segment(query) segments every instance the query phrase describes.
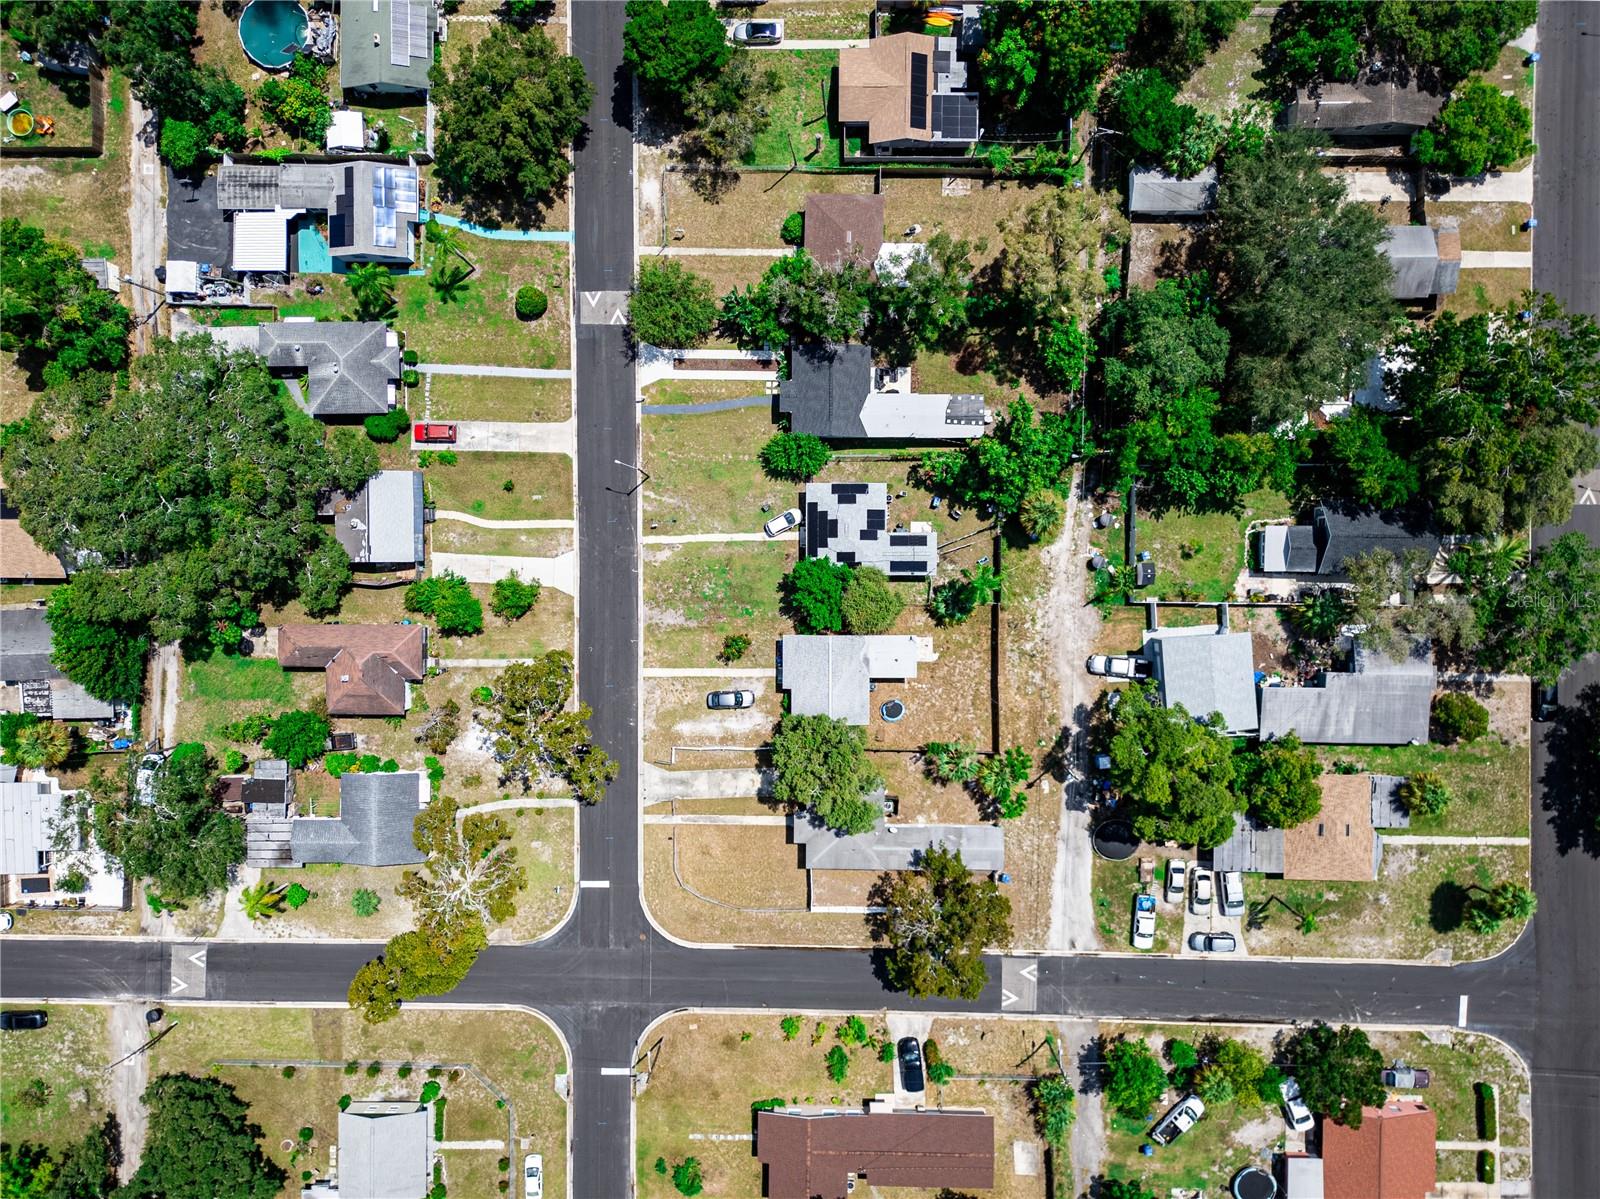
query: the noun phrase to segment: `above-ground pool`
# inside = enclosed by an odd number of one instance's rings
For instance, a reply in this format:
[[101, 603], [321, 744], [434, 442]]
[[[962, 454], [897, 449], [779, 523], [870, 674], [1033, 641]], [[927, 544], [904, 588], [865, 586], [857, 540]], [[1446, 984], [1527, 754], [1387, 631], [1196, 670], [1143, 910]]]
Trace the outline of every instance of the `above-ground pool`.
[[274, 70], [287, 67], [304, 45], [308, 27], [308, 18], [305, 9], [294, 0], [252, 0], [240, 15], [238, 31], [242, 47], [249, 58], [260, 66]]
[[1104, 859], [1115, 861], [1126, 860], [1136, 852], [1141, 843], [1127, 820], [1114, 818], [1098, 824], [1092, 831], [1092, 845], [1095, 852]]

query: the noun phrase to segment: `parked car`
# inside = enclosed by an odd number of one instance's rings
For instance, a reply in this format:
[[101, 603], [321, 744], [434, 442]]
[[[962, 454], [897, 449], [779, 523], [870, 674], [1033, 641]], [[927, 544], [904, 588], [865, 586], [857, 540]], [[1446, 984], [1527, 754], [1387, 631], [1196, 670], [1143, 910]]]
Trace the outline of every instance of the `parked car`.
[[1152, 1129], [1150, 1135], [1151, 1139], [1159, 1144], [1165, 1145], [1170, 1143], [1200, 1120], [1205, 1112], [1205, 1105], [1197, 1095], [1190, 1094], [1164, 1116]]
[[1424, 1068], [1413, 1068], [1400, 1061], [1396, 1061], [1393, 1066], [1382, 1071], [1382, 1083], [1385, 1087], [1404, 1090], [1429, 1088], [1431, 1080], [1430, 1070]]
[[1235, 952], [1237, 948], [1237, 941], [1231, 933], [1208, 933], [1198, 931], [1190, 935], [1188, 943], [1191, 950], [1204, 953], [1228, 953]]
[[1087, 659], [1086, 668], [1091, 674], [1124, 679], [1146, 679], [1151, 677], [1151, 664], [1148, 660], [1127, 656], [1115, 656], [1096, 654]]
[[156, 774], [164, 760], [164, 754], [152, 752], [141, 757], [136, 771], [134, 793], [138, 802], [148, 805], [155, 804], [155, 784]]
[[753, 707], [756, 701], [754, 692], [749, 690], [722, 690], [708, 693], [705, 701], [709, 710], [729, 710]]
[[735, 23], [730, 30], [730, 35], [733, 41], [746, 45], [777, 45], [782, 42], [784, 33], [784, 20], [764, 20], [742, 21]]
[[1194, 914], [1201, 915], [1209, 914], [1212, 906], [1214, 888], [1212, 872], [1198, 867], [1192, 871], [1193, 877], [1191, 892], [1191, 910]]
[[454, 444], [457, 438], [457, 426], [453, 423], [416, 423], [413, 428], [413, 438], [416, 443]]
[[45, 1028], [48, 1023], [48, 1014], [42, 1010], [8, 1010], [0, 1013], [0, 1029], [11, 1031], [39, 1030]]
[[542, 1199], [542, 1155], [535, 1153], [526, 1155], [524, 1159], [525, 1199]]
[[1302, 1133], [1310, 1130], [1313, 1124], [1313, 1116], [1301, 1096], [1297, 1081], [1291, 1076], [1284, 1078], [1279, 1087], [1284, 1109], [1287, 1126], [1293, 1132]]
[[1220, 906], [1222, 915], [1229, 917], [1242, 916], [1245, 910], [1245, 896], [1243, 874], [1238, 871], [1227, 871], [1220, 874]]
[[1548, 722], [1554, 719], [1558, 710], [1558, 692], [1555, 684], [1540, 686], [1535, 694], [1534, 719], [1540, 722]]
[[786, 510], [766, 522], [763, 527], [766, 536], [770, 538], [776, 537], [801, 524], [801, 512], [797, 509], [792, 508]]
[[1135, 907], [1132, 937], [1132, 945], [1137, 949], [1153, 949], [1156, 921], [1156, 899], [1151, 895], [1142, 893], [1135, 896]]
[[907, 1093], [917, 1093], [925, 1090], [925, 1081], [922, 1055], [919, 1041], [914, 1035], [898, 1040], [897, 1051], [901, 1071], [902, 1087]]
[[1168, 902], [1182, 904], [1187, 887], [1188, 871], [1187, 863], [1181, 859], [1172, 859], [1167, 862], [1166, 871], [1165, 897]]

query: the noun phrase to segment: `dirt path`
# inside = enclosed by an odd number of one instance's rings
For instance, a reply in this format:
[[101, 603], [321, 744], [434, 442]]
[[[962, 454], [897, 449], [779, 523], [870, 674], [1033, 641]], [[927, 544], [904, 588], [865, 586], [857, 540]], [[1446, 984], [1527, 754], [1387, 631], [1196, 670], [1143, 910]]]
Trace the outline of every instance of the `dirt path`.
[[1073, 1175], [1070, 1194], [1084, 1194], [1091, 1178], [1100, 1175], [1105, 1143], [1104, 1116], [1097, 1065], [1085, 1064], [1097, 1056], [1095, 1041], [1098, 1035], [1098, 1024], [1092, 1021], [1063, 1021], [1060, 1025], [1063, 1058], [1070, 1080], [1077, 1091], [1076, 1118], [1071, 1130], [1069, 1144]]
[[131, 254], [129, 273], [138, 285], [130, 288], [136, 325], [134, 336], [135, 353], [145, 353], [150, 347], [156, 322], [144, 319], [154, 312], [160, 300], [156, 288], [155, 268], [164, 260], [165, 224], [162, 200], [164, 176], [157, 153], [154, 117], [150, 110], [130, 95], [128, 102], [128, 118], [131, 130], [129, 215]]
[[[1082, 467], [1076, 472], [1066, 514], [1064, 535], [1045, 551], [1053, 583], [1045, 607], [1049, 614], [1061, 710], [1076, 739], [1081, 737], [1095, 690], [1083, 666], [1098, 634], [1101, 617], [1096, 609], [1086, 605], [1091, 507], [1084, 496]], [[1052, 908], [1048, 947], [1052, 952], [1098, 948], [1092, 908], [1092, 860], [1087, 828], [1086, 792], [1069, 778], [1065, 786], [1067, 794], [1059, 830], [1052, 886]]]
[[[118, 1172], [120, 1182], [126, 1183], [139, 1163], [147, 1131], [147, 1112], [141, 1098], [148, 1082], [149, 1055], [140, 1052], [111, 1069], [109, 1082], [113, 1109], [120, 1127], [123, 1159]], [[130, 1053], [149, 1038], [149, 1028], [143, 1017], [144, 1005], [135, 1003], [118, 1003], [111, 1007], [109, 1018], [110, 1041], [114, 1060]]]
[[163, 748], [170, 748], [176, 745], [176, 728], [179, 697], [179, 668], [178, 647], [175, 642], [161, 647], [159, 652], [162, 665], [163, 698], [162, 703], [161, 744]]

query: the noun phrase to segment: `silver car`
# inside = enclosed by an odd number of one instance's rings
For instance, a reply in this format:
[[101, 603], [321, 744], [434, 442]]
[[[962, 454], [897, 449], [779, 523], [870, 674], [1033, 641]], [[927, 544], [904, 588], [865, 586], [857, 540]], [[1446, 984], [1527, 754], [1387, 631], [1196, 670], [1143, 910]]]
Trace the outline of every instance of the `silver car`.
[[746, 45], [778, 45], [783, 41], [784, 24], [782, 20], [767, 20], [738, 21], [731, 27], [730, 36], [733, 41]]
[[1245, 895], [1243, 874], [1239, 871], [1225, 871], [1220, 874], [1220, 905], [1222, 915], [1226, 917], [1243, 916], [1245, 909]]
[[1210, 913], [1213, 900], [1213, 876], [1209, 870], [1197, 868], [1192, 871], [1193, 877], [1191, 892], [1191, 912], [1197, 915], [1206, 915]]
[[1314, 1123], [1312, 1114], [1302, 1097], [1297, 1081], [1292, 1076], [1284, 1078], [1279, 1087], [1287, 1126], [1290, 1130], [1299, 1133], [1309, 1131]]
[[708, 693], [706, 700], [707, 708], [713, 710], [734, 710], [752, 707], [756, 704], [755, 692], [748, 690], [722, 690]]
[[1166, 871], [1165, 897], [1168, 902], [1182, 904], [1187, 887], [1188, 873], [1187, 863], [1182, 859], [1172, 859], [1167, 862]]

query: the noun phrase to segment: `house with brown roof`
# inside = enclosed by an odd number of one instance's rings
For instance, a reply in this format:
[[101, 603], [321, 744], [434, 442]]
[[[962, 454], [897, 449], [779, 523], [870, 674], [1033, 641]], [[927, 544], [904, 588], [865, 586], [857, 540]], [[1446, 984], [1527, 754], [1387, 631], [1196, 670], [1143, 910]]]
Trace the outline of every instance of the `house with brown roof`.
[[963, 37], [935, 37], [918, 33], [899, 33], [872, 39], [867, 46], [840, 50], [837, 87], [838, 120], [843, 138], [860, 140], [859, 157], [901, 156], [943, 158], [963, 157], [981, 133], [978, 94], [968, 86], [968, 65], [963, 53], [969, 40]]
[[1415, 1100], [1391, 1100], [1380, 1108], [1363, 1107], [1361, 1127], [1355, 1130], [1328, 1120], [1322, 1121], [1323, 1199], [1425, 1199], [1436, 1187], [1436, 1115], [1427, 1105]]
[[870, 269], [874, 265], [884, 241], [885, 198], [881, 195], [812, 194], [807, 196], [804, 208], [804, 248], [821, 266], [833, 268], [853, 260]]
[[322, 625], [285, 625], [278, 629], [278, 662], [284, 669], [321, 669], [326, 671], [328, 713], [337, 716], [401, 716], [409, 709], [409, 684], [424, 677], [427, 655], [426, 629], [420, 625]]
[[994, 1119], [984, 1111], [885, 1111], [872, 1104], [865, 1110], [787, 1108], [757, 1113], [756, 1154], [763, 1166], [764, 1194], [770, 1199], [844, 1199], [863, 1182], [870, 1188], [940, 1187], [958, 1191], [983, 1190], [994, 1186]]
[[1291, 829], [1269, 828], [1242, 814], [1236, 814], [1233, 835], [1211, 851], [1214, 870], [1260, 873], [1307, 881], [1373, 881], [1378, 876], [1382, 855], [1382, 840], [1377, 829], [1409, 827], [1409, 816], [1396, 794], [1404, 780], [1400, 776], [1365, 774], [1324, 774], [1318, 779], [1322, 808], [1315, 818]]

